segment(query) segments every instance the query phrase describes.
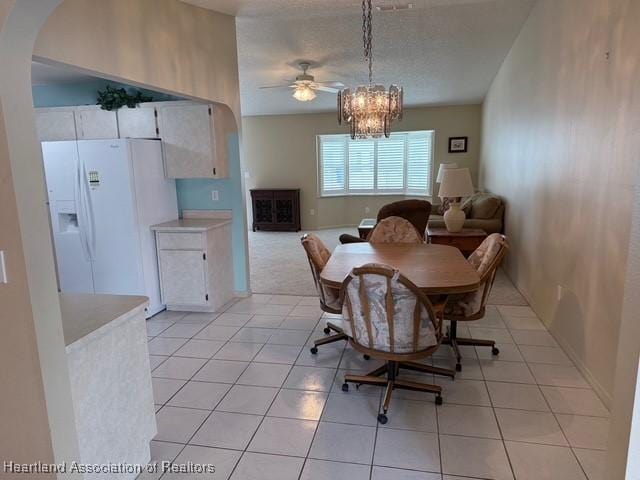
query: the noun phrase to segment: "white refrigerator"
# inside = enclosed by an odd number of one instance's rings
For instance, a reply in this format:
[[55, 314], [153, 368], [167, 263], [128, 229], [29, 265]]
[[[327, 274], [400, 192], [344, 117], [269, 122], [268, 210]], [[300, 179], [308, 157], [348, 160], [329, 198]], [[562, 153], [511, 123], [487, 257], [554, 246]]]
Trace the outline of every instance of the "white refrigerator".
[[135, 295], [148, 296], [150, 304], [146, 316], [150, 316], [165, 308], [161, 303], [155, 240], [149, 226], [178, 218], [175, 180], [165, 179], [161, 140], [126, 139], [92, 140], [42, 142], [42, 147], [60, 292]]

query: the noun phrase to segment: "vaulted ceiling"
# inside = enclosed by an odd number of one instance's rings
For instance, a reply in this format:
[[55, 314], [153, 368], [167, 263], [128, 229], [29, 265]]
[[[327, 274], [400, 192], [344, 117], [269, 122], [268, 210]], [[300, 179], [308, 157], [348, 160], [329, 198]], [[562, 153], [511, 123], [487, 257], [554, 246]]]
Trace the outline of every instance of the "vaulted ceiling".
[[[405, 106], [480, 103], [536, 0], [374, 0], [374, 6], [412, 3], [414, 8], [392, 12], [374, 11], [374, 80], [385, 85], [396, 83], [405, 87]], [[340, 81], [347, 85], [355, 85], [366, 81], [366, 67], [362, 58], [361, 4], [358, 0], [183, 0], [189, 3], [237, 16], [237, 32], [242, 110], [244, 115], [279, 114], [330, 111], [335, 109], [335, 95], [321, 92], [314, 101], [303, 103], [292, 99], [290, 89], [275, 89], [261, 90], [260, 86], [286, 83], [299, 73], [297, 65], [300, 60], [310, 61], [313, 67], [310, 72], [319, 81]]]

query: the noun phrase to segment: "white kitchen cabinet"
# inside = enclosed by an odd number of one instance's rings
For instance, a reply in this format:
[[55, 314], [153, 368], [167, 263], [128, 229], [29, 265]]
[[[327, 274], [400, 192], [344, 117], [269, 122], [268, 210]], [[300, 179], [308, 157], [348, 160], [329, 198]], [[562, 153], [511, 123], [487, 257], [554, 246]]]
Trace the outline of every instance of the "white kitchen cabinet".
[[135, 108], [121, 107], [117, 112], [118, 125], [120, 138], [158, 138], [157, 109], [149, 104], [142, 104]]
[[39, 141], [51, 141], [74, 140], [77, 138], [74, 108], [41, 108], [36, 110], [36, 128]]
[[100, 139], [110, 139], [119, 138], [117, 115], [115, 111], [102, 110], [99, 106], [76, 107], [77, 137], [79, 140]]
[[158, 117], [159, 135], [163, 142], [164, 148], [166, 174], [170, 178], [223, 178], [228, 176], [228, 167], [226, 141], [224, 130], [221, 120], [221, 114], [213, 105], [182, 102], [165, 102], [158, 110]]
[[233, 298], [233, 269], [231, 248], [231, 218], [185, 218], [152, 226], [151, 229], [155, 232], [157, 249], [162, 301], [166, 305], [168, 310], [189, 311], [215, 311]]

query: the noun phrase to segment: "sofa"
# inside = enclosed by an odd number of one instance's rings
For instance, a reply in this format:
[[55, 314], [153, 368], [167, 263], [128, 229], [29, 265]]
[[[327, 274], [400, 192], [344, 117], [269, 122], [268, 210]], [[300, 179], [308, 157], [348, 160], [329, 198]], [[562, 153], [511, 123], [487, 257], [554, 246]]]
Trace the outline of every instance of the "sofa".
[[[467, 216], [464, 224], [464, 228], [476, 228], [484, 230], [487, 234], [498, 233], [502, 233], [505, 209], [504, 201], [499, 197], [490, 193], [479, 192], [464, 200], [461, 207]], [[444, 203], [439, 205], [434, 205], [433, 213], [429, 219], [428, 226], [432, 228], [445, 228], [444, 218], [443, 217], [445, 209], [448, 208], [448, 204]]]

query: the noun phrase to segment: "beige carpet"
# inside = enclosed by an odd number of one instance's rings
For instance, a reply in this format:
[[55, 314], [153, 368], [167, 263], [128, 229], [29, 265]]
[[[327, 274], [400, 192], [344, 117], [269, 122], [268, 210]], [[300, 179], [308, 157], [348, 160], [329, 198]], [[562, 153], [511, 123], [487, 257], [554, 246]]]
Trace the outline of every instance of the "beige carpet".
[[[291, 295], [303, 295], [307, 296], [316, 294], [315, 288], [306, 256], [300, 244], [300, 238], [304, 232], [253, 232], [249, 231], [249, 242], [251, 273], [251, 288], [254, 293], [280, 294]], [[489, 303], [499, 305], [527, 305], [526, 301], [504, 273], [500, 271], [494, 284]], [[357, 234], [357, 229], [343, 228], [341, 229], [330, 229], [314, 231], [325, 243], [329, 249], [333, 250], [338, 243], [338, 238], [341, 233]]]

